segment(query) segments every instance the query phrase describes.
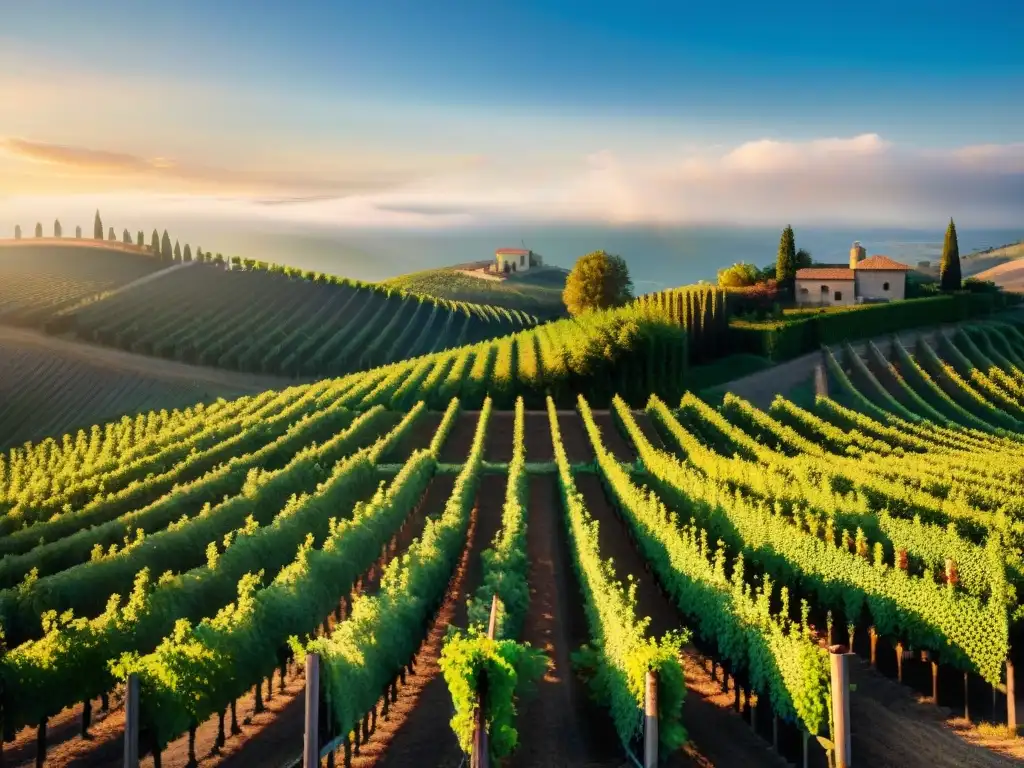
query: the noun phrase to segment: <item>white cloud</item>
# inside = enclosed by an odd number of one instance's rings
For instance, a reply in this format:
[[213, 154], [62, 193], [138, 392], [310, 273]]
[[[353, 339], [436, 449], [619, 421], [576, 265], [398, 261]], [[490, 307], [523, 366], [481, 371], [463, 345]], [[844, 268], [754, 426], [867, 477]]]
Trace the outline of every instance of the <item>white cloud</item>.
[[681, 223], [726, 222], [757, 224], [844, 223], [918, 226], [943, 221], [951, 215], [977, 226], [1019, 225], [1024, 203], [1024, 143], [974, 146], [927, 151], [894, 144], [873, 132], [860, 135], [794, 142], [768, 138], [700, 151], [659, 151], [657, 146], [641, 146], [634, 155], [606, 150], [580, 153], [575, 157], [516, 154], [493, 156], [469, 163], [440, 164], [428, 172], [339, 193], [322, 184], [282, 196], [192, 197], [162, 198], [148, 203], [126, 194], [117, 197], [125, 207], [173, 206], [175, 212], [246, 219], [256, 218], [333, 226], [415, 227], [453, 227], [521, 220]]

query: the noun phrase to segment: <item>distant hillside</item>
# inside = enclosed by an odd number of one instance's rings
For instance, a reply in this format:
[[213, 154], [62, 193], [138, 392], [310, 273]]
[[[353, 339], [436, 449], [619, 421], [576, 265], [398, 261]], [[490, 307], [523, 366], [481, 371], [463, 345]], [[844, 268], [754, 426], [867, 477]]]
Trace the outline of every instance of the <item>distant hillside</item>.
[[[962, 257], [961, 262], [962, 275], [964, 278], [971, 277], [978, 277], [982, 279], [996, 279], [992, 277], [981, 278], [981, 273], [1008, 262], [1024, 257], [1024, 241], [1019, 242], [973, 252]], [[939, 260], [930, 261], [929, 267], [917, 267], [917, 271], [934, 278], [938, 278], [939, 266]]]
[[487, 280], [470, 276], [453, 268], [441, 268], [401, 275], [383, 282], [383, 286], [405, 290], [410, 293], [455, 301], [485, 304], [524, 312], [544, 318], [565, 316], [565, 307], [562, 301], [562, 295], [568, 271], [557, 267], [546, 267], [542, 269], [514, 276], [502, 281]]
[[518, 310], [412, 294], [394, 287], [362, 282], [250, 259], [212, 257], [208, 252], [198, 260], [179, 258], [156, 258], [118, 244], [70, 240], [47, 242], [17, 241], [0, 249], [0, 323], [34, 327], [55, 335], [74, 334], [82, 340], [167, 359], [250, 373], [292, 377], [333, 376], [512, 333], [536, 324], [536, 316]]
[[1013, 260], [1005, 262], [975, 275], [976, 279], [992, 281], [1005, 290], [1024, 294], [1024, 258], [1017, 258]]
[[285, 386], [286, 382], [243, 374], [211, 370], [127, 354], [121, 351], [80, 344], [44, 335], [32, 330], [0, 325], [0, 408], [0, 451], [26, 441], [88, 428], [91, 424], [151, 410], [180, 408], [225, 397], [229, 398]]

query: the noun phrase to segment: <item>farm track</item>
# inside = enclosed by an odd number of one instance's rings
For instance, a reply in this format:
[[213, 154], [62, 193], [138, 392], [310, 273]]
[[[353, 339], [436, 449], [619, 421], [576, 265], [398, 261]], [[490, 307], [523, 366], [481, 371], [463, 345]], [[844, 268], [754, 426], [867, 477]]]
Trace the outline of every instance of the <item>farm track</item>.
[[[684, 666], [687, 672], [687, 696], [684, 704], [683, 721], [691, 741], [685, 750], [669, 757], [666, 766], [783, 766], [786, 762], [771, 753], [767, 744], [756, 736], [745, 722], [725, 705], [718, 704], [708, 697], [708, 685], [693, 669], [700, 666], [701, 657], [693, 647], [684, 648]], [[647, 632], [655, 637], [683, 627], [677, 609], [659, 590], [652, 574], [646, 571], [645, 562], [626, 534], [626, 528], [609, 501], [597, 475], [576, 475], [577, 486], [584, 498], [587, 510], [599, 523], [599, 541], [602, 558], [613, 558], [620, 579], [631, 573], [636, 586], [637, 616], [652, 618]]]
[[[1009, 747], [1006, 742], [985, 745], [968, 741], [959, 731], [967, 724], [960, 718], [950, 719], [949, 710], [919, 699], [911, 688], [888, 679], [871, 669], [863, 659], [851, 659], [852, 681], [858, 688], [851, 696], [853, 753], [858, 763], [883, 768], [904, 768], [909, 765], [926, 765], [936, 768], [1001, 768], [1005, 766], [1021, 765], [1024, 760], [1024, 748], [1019, 741]], [[1009, 754], [999, 753], [1001, 749], [1013, 750]]]
[[585, 685], [575, 676], [570, 655], [587, 641], [587, 625], [572, 568], [566, 533], [562, 521], [555, 475], [535, 475], [530, 478], [527, 547], [529, 562], [530, 603], [521, 639], [549, 656], [549, 666], [534, 694], [519, 703], [518, 726], [520, 745], [505, 768], [553, 768], [570, 765], [591, 768], [618, 768], [626, 763], [609, 714], [590, 699]]
[[440, 655], [449, 625], [465, 628], [467, 621], [467, 597], [473, 594], [482, 581], [483, 567], [480, 553], [490, 545], [501, 524], [501, 514], [507, 478], [502, 475], [483, 475], [480, 482], [462, 559], [450, 585], [448, 594], [425, 643], [416, 655], [415, 672], [400, 691], [397, 703], [392, 706], [390, 720], [384, 724], [379, 718], [377, 728], [358, 758], [353, 758], [353, 768], [384, 768], [420, 765], [432, 768], [456, 768], [462, 763], [463, 754], [448, 723], [453, 713], [451, 698], [439, 666]]

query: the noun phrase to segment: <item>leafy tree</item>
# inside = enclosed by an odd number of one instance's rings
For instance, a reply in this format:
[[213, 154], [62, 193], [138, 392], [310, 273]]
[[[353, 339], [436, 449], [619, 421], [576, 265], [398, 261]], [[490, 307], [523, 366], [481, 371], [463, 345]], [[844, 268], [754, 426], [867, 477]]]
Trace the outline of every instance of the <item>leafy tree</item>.
[[797, 269], [807, 268], [813, 266], [813, 259], [811, 253], [805, 249], [801, 248], [796, 251], [795, 257]]
[[204, 259], [204, 255], [201, 249], [201, 247], [197, 246], [196, 251], [196, 256], [195, 254], [196, 261], [202, 262]]
[[62, 238], [62, 228], [58, 218], [54, 223], [54, 238]]
[[160, 253], [162, 258], [169, 261], [173, 258], [173, 251], [170, 239], [167, 230], [164, 230], [161, 241]]
[[81, 240], [82, 236], [82, 229], [80, 225], [76, 226], [76, 238]]
[[183, 261], [187, 262], [191, 262], [193, 260], [191, 250], [189, 244], [186, 244], [183, 251]]
[[152, 233], [150, 249], [154, 255], [160, 255], [160, 236], [155, 228]]
[[625, 260], [621, 256], [609, 254], [601, 250], [585, 255], [579, 259], [568, 276], [563, 294], [563, 300], [571, 315], [578, 315], [589, 310], [608, 308], [624, 304], [632, 298], [632, 283]]
[[954, 222], [951, 218], [946, 232], [940, 266], [940, 284], [943, 291], [952, 291], [961, 289], [961, 268], [957, 235]]
[[724, 268], [718, 271], [717, 276], [718, 286], [726, 288], [736, 288], [754, 285], [760, 279], [760, 271], [752, 264], [742, 262], [738, 262], [729, 267]]
[[143, 248], [145, 244], [145, 239], [143, 231], [139, 230], [137, 233], [136, 244], [139, 248]]
[[122, 240], [124, 244], [132, 245], [132, 240], [131, 235], [128, 229], [126, 227], [123, 232]]
[[176, 240], [174, 244], [173, 251], [173, 256], [174, 260], [178, 261], [182, 261], [182, 253], [179, 242]]
[[795, 239], [792, 227], [788, 225], [782, 232], [776, 263], [776, 280], [779, 285], [787, 290], [792, 287], [795, 281], [797, 266]]
[[116, 242], [117, 238], [116, 234], [113, 227], [111, 225], [108, 232], [108, 240], [112, 242]]
[[15, 227], [14, 234], [15, 239], [20, 240], [22, 237], [22, 233], [20, 225], [16, 225]]
[[43, 228], [41, 223], [37, 223], [35, 229], [35, 238], [43, 238]]
[[103, 240], [103, 224], [100, 215], [99, 211], [97, 210], [95, 215], [94, 222], [94, 239], [99, 240]]

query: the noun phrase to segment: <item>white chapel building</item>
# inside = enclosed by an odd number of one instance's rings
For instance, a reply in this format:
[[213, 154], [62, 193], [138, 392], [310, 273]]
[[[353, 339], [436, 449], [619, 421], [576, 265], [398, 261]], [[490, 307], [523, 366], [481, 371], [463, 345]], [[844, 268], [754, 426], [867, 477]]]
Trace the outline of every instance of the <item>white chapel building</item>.
[[905, 299], [906, 273], [912, 268], [883, 255], [874, 255], [866, 259], [866, 250], [856, 241], [850, 249], [849, 267], [827, 265], [799, 269], [796, 274], [795, 295], [797, 305], [816, 306], [849, 305], [867, 302], [881, 302]]

